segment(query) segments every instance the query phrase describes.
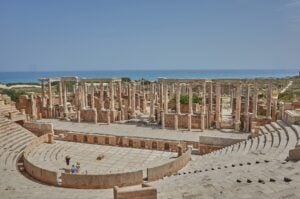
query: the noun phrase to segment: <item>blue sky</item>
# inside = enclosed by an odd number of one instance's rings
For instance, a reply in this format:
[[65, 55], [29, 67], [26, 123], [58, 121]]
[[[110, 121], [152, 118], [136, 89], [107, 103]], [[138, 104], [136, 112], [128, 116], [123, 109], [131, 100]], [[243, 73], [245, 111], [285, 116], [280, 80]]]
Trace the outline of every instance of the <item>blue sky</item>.
[[296, 68], [300, 66], [300, 0], [118, 0], [85, 0], [25, 0], [0, 0], [0, 71], [22, 71], [91, 70], [142, 69], [146, 70], [163, 69], [278, 69]]

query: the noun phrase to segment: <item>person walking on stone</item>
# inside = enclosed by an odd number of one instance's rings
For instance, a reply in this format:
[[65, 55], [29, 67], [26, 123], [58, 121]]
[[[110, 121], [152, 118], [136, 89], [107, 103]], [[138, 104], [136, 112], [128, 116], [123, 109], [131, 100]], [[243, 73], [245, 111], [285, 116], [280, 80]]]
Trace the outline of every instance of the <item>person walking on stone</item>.
[[80, 167], [80, 163], [78, 161], [76, 164], [77, 171], [79, 174]]
[[77, 167], [76, 169], [75, 165], [72, 165], [71, 170], [72, 175], [73, 174], [78, 172]]
[[65, 158], [65, 159], [67, 166], [69, 166], [71, 157], [67, 155]]

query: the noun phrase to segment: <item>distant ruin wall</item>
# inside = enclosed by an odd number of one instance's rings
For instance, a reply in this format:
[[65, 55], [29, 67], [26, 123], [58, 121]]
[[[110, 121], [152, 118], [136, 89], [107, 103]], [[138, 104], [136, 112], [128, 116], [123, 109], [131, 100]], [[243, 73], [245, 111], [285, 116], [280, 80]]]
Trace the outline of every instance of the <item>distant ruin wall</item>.
[[[178, 117], [178, 128], [187, 129], [188, 127], [188, 114], [179, 114]], [[174, 125], [175, 118], [174, 120], [175, 114], [173, 113], [167, 113], [169, 114], [165, 114], [165, 127], [168, 128], [174, 129], [175, 123]], [[191, 125], [192, 129], [200, 129], [201, 127], [201, 116], [199, 115], [192, 115], [191, 118]], [[206, 123], [206, 117], [204, 123], [205, 125]]]
[[39, 137], [45, 134], [52, 133], [53, 133], [53, 124], [51, 123], [32, 122], [27, 122], [23, 124], [23, 127], [35, 134], [35, 135]]

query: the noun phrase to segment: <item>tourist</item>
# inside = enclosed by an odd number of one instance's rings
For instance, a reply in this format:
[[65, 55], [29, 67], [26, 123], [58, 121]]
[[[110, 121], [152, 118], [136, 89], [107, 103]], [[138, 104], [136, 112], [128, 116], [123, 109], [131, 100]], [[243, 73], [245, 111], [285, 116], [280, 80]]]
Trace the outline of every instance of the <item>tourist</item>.
[[79, 174], [80, 164], [78, 161], [76, 164], [77, 171]]
[[77, 167], [76, 169], [75, 165], [72, 165], [71, 170], [72, 175], [73, 174], [78, 172]]
[[65, 158], [65, 159], [67, 166], [69, 166], [71, 157], [67, 155]]

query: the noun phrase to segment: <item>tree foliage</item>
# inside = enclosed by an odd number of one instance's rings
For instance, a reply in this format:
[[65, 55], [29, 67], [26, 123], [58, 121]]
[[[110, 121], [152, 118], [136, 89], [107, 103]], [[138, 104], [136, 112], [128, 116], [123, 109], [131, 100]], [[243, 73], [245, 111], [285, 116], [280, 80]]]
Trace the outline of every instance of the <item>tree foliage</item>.
[[[187, 95], [181, 95], [180, 98], [180, 104], [188, 104], [189, 102], [189, 96]], [[193, 95], [192, 99], [192, 103], [200, 103], [198, 104], [202, 103], [202, 98], [197, 96]], [[176, 98], [175, 97], [171, 100], [175, 102], [176, 100]]]
[[3, 94], [7, 94], [6, 95], [10, 96], [11, 100], [15, 101], [16, 102], [19, 98], [21, 95], [25, 95], [27, 93], [23, 90], [11, 89], [4, 89], [0, 92]]

